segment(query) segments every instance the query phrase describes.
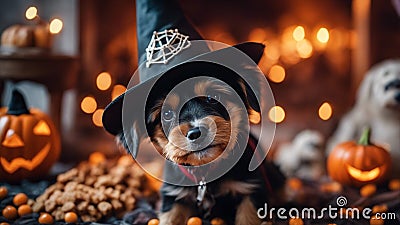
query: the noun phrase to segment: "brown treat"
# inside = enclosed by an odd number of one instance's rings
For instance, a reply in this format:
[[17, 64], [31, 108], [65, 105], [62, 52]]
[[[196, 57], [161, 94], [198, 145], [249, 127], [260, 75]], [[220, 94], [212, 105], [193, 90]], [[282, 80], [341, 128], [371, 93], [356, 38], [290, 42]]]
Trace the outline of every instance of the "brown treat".
[[27, 203], [28, 199], [27, 195], [23, 193], [18, 193], [18, 194], [14, 196], [13, 201], [13, 202], [15, 206], [19, 206]]
[[67, 202], [75, 202], [76, 200], [76, 193], [73, 191], [68, 191], [70, 192], [65, 192], [60, 196], [61, 197], [57, 199], [56, 203], [60, 205], [62, 205]]
[[44, 210], [45, 209], [45, 205], [44, 202], [35, 202], [32, 207], [33, 212], [36, 212], [37, 213]]
[[112, 199], [119, 199], [121, 194], [120, 190], [114, 190], [108, 197]]
[[136, 200], [134, 197], [130, 196], [129, 197], [128, 196], [124, 202], [125, 207], [126, 211], [130, 211], [134, 209]]
[[88, 202], [84, 201], [85, 202], [80, 202], [77, 206], [77, 210], [80, 212], [84, 212], [86, 211], [89, 204]]
[[107, 202], [103, 201], [104, 202], [100, 202], [97, 206], [98, 210], [100, 211], [102, 215], [106, 216], [107, 215], [111, 212], [112, 208], [113, 208], [111, 204]]
[[92, 216], [96, 216], [98, 213], [98, 212], [95, 206], [91, 205], [90, 204], [87, 208], [87, 212]]
[[61, 209], [61, 211], [66, 212], [73, 210], [75, 208], [75, 204], [72, 202], [68, 202], [64, 203], [64, 204]]
[[115, 187], [116, 190], [119, 190], [123, 192], [124, 190], [125, 192], [126, 186], [122, 184], [117, 184]]
[[125, 155], [124, 155], [119, 158], [117, 162], [119, 164], [117, 165], [126, 166], [130, 166], [134, 164], [135, 164], [135, 162], [131, 155], [127, 155], [129, 154]]
[[50, 199], [48, 200], [46, 200], [44, 205], [45, 207], [45, 211], [47, 212], [51, 212], [55, 209], [56, 205], [56, 202]]
[[97, 188], [101, 186], [113, 186], [112, 179], [113, 178], [109, 175], [101, 175], [103, 176], [99, 176], [97, 180], [94, 184], [94, 187]]
[[134, 178], [130, 178], [126, 180], [126, 182], [128, 185], [129, 186], [135, 188], [139, 188], [141, 185], [141, 181], [137, 179]]
[[111, 195], [114, 190], [112, 187], [110, 187], [106, 188], [106, 190], [104, 192], [105, 195], [110, 198]]
[[18, 207], [18, 215], [21, 216], [28, 215], [26, 214], [30, 214], [32, 213], [32, 209], [29, 205], [25, 204]]
[[50, 195], [48, 199], [46, 199], [45, 198], [45, 202], [48, 200], [54, 201], [55, 202], [59, 199], [60, 199], [63, 194], [64, 193], [59, 190], [55, 190], [52, 195]]
[[112, 199], [111, 202], [111, 204], [114, 210], [117, 211], [121, 209], [122, 209], [123, 205], [122, 204], [119, 200], [115, 199]]
[[390, 190], [395, 191], [396, 191], [400, 190], [400, 179], [393, 179], [389, 182], [389, 186], [388, 184]]
[[61, 207], [59, 207], [55, 209], [51, 214], [56, 220], [63, 220], [65, 215], [65, 214], [61, 209]]
[[54, 223], [54, 219], [53, 218], [50, 214], [46, 213], [43, 213], [39, 216], [38, 221], [39, 223], [44, 224], [52, 224]]
[[93, 176], [90, 176], [85, 179], [85, 184], [89, 186], [95, 185], [94, 184], [97, 180], [97, 178]]
[[7, 206], [3, 209], [2, 214], [5, 218], [9, 220], [13, 220], [17, 218], [18, 217], [17, 210], [14, 206], [9, 206], [11, 205]]
[[63, 183], [70, 181], [72, 181], [77, 177], [78, 173], [79, 172], [77, 168], [74, 168], [62, 174], [58, 175], [57, 180], [58, 182]]
[[376, 193], [377, 188], [376, 185], [372, 184], [368, 184], [364, 186], [360, 189], [360, 195], [363, 197], [369, 197]]
[[72, 212], [67, 212], [65, 215], [64, 219], [66, 223], [77, 223], [78, 221], [78, 217], [76, 213]]
[[67, 183], [64, 188], [64, 192], [66, 192], [75, 191], [77, 188], [78, 182], [74, 181], [71, 181]]
[[85, 222], [95, 222], [96, 221], [95, 217], [88, 215], [82, 215], [81, 218], [82, 221]]
[[89, 202], [90, 200], [90, 195], [83, 191], [77, 191], [76, 190], [75, 195], [76, 200], [81, 200]]
[[28, 199], [27, 204], [28, 205], [32, 207], [35, 203], [36, 202], [32, 199]]
[[8, 191], [6, 187], [2, 186], [0, 188], [0, 200], [6, 197], [8, 193]]
[[92, 193], [91, 198], [91, 202], [95, 204], [97, 204], [101, 202], [101, 201], [105, 201], [107, 198], [105, 194], [100, 190], [98, 191], [96, 191]]

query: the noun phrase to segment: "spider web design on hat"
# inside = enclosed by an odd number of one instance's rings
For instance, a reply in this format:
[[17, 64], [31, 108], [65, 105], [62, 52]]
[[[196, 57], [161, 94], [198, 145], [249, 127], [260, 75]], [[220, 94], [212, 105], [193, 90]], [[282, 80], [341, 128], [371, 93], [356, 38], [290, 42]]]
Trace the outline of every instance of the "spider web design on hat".
[[179, 33], [177, 29], [171, 29], [165, 30], [160, 32], [154, 31], [150, 42], [146, 50], [146, 59], [147, 57], [146, 66], [147, 68], [151, 66], [151, 64], [155, 64], [160, 63], [165, 64], [176, 55], [186, 48], [190, 47], [190, 41], [187, 39], [190, 37]]

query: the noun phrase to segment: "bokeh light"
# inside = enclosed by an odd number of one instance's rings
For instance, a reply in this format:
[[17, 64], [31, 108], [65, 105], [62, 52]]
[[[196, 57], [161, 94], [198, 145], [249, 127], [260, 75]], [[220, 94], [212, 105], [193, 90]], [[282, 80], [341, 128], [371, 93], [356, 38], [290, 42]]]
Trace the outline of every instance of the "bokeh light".
[[281, 83], [285, 78], [285, 70], [282, 66], [278, 65], [273, 65], [275, 66], [272, 66], [268, 74], [268, 78], [272, 81], [276, 83]]
[[304, 39], [296, 43], [296, 48], [298, 55], [302, 58], [307, 58], [311, 57], [313, 52], [313, 48], [311, 44], [307, 39]]
[[330, 119], [333, 113], [333, 111], [332, 107], [328, 102], [324, 102], [319, 108], [318, 113], [319, 117], [323, 120], [325, 120], [325, 121]]
[[112, 93], [111, 91], [111, 96], [112, 100], [113, 100], [126, 91], [126, 87], [123, 85], [118, 84], [114, 86], [113, 85]]
[[58, 19], [53, 19], [50, 23], [50, 28], [49, 26], [50, 31], [52, 34], [56, 34], [60, 33], [63, 27], [63, 24], [62, 20]]
[[293, 30], [293, 34], [292, 35], [294, 40], [299, 41], [303, 40], [305, 36], [305, 32], [303, 27], [302, 26], [298, 26]]
[[82, 111], [89, 114], [94, 112], [95, 111], [97, 107], [97, 103], [95, 99], [93, 97], [89, 96], [88, 96], [84, 98], [81, 103], [81, 107]]
[[102, 121], [102, 117], [104, 110], [105, 109], [98, 109], [93, 113], [92, 118], [92, 120], [95, 126], [100, 127], [102, 127], [103, 126]]
[[26, 10], [25, 15], [28, 20], [32, 20], [33, 19], [37, 16], [37, 12], [38, 12], [37, 8], [33, 6], [30, 7]]
[[259, 124], [261, 120], [261, 117], [260, 113], [256, 111], [251, 109], [249, 115], [249, 121], [253, 124]]
[[268, 115], [270, 120], [275, 123], [281, 123], [285, 118], [285, 112], [283, 108], [279, 106], [273, 106], [269, 111]]
[[103, 91], [109, 89], [111, 85], [112, 79], [111, 80], [111, 75], [107, 72], [103, 72], [99, 74], [96, 79], [96, 84], [98, 89]]
[[327, 43], [329, 40], [329, 32], [327, 28], [322, 27], [322, 28], [319, 29], [317, 33], [317, 40], [322, 43]]

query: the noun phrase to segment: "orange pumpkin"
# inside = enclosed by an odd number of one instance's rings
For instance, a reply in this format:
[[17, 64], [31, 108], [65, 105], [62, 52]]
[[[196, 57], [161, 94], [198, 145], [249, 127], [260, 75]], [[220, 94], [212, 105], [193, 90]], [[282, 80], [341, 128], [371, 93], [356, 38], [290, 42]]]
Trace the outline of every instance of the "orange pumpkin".
[[336, 146], [329, 156], [327, 163], [327, 169], [330, 176], [333, 179], [344, 185], [350, 185], [358, 187], [368, 184], [384, 181], [387, 176], [391, 166], [391, 157], [387, 150], [379, 146], [370, 143], [370, 130], [366, 129], [363, 133], [358, 143], [351, 141], [342, 143]]
[[52, 166], [58, 159], [60, 152], [60, 139], [58, 133], [49, 117], [41, 111], [34, 109], [28, 110], [22, 95], [16, 90], [14, 90], [12, 96], [9, 106], [0, 110], [0, 181], [5, 181], [14, 183], [26, 179], [34, 180], [45, 176]]
[[4, 30], [1, 37], [1, 43], [3, 46], [24, 47], [30, 47], [51, 48], [51, 34], [49, 31], [49, 26], [46, 22], [42, 22], [35, 25], [13, 25]]

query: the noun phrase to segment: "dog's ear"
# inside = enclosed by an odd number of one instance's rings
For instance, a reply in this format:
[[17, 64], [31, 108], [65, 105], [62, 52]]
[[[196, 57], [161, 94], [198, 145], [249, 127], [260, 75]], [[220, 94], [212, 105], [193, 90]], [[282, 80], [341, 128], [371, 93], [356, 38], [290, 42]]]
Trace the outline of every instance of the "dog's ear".
[[133, 156], [133, 158], [136, 158], [138, 151], [139, 146], [142, 139], [141, 130], [137, 124], [136, 121], [128, 131], [119, 133], [116, 137], [116, 141], [118, 145], [122, 146], [127, 152]]
[[257, 101], [256, 92], [258, 91], [253, 89], [255, 88], [251, 88], [248, 83], [243, 81], [243, 87], [247, 103], [248, 107], [249, 107], [254, 110], [258, 112], [260, 112], [260, 105], [258, 99]]

